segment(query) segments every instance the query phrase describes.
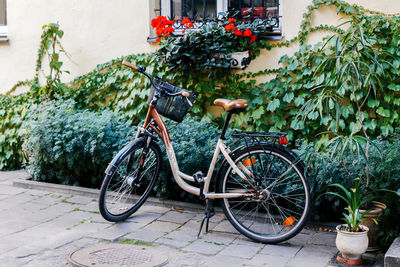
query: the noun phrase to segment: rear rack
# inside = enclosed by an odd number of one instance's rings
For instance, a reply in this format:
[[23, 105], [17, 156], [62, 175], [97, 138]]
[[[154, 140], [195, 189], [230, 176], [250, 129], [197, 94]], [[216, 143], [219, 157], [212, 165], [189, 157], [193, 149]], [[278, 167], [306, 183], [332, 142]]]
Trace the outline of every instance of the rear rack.
[[269, 144], [273, 145], [282, 144], [280, 141], [282, 137], [283, 138], [284, 138], [286, 142], [285, 144], [287, 144], [287, 139], [286, 137], [287, 133], [277, 132], [257, 132], [237, 131], [235, 130], [232, 134], [232, 136], [237, 139], [232, 143], [231, 142], [230, 147], [236, 147], [243, 146], [248, 147], [252, 144], [256, 144], [259, 145], [263, 150], [265, 145]]
[[287, 133], [277, 132], [248, 132], [244, 131], [240, 132], [238, 131], [234, 131], [232, 135], [235, 138], [249, 138], [247, 137], [254, 138], [278, 138], [283, 137], [287, 135]]

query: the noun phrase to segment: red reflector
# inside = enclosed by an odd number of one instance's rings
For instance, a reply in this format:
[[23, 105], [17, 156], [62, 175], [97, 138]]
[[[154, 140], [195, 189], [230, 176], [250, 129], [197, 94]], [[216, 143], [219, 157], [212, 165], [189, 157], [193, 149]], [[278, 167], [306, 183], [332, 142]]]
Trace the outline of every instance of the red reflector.
[[288, 144], [288, 141], [286, 136], [282, 136], [284, 137], [280, 137], [279, 140], [279, 144], [283, 145], [281, 144], [283, 144], [287, 145], [285, 144]]
[[311, 170], [311, 166], [309, 164], [308, 169], [310, 172]]

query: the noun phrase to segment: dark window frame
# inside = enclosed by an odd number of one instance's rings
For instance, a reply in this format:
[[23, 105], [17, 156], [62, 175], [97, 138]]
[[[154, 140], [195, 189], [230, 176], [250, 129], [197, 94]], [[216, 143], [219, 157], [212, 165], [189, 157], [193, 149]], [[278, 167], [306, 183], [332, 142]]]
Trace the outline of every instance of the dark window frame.
[[[282, 26], [281, 3], [284, 0], [274, 0], [275, 2], [277, 16], [274, 16], [273, 19], [276, 19], [276, 26], [270, 17], [271, 20], [264, 20], [266, 30], [268, 26], [270, 29], [265, 31], [260, 37], [261, 39], [270, 40], [279, 40], [283, 39], [282, 30]], [[159, 9], [154, 9], [154, 13], [159, 13], [156, 15], [164, 15], [170, 18], [173, 16], [173, 6], [174, 8], [173, 0], [154, 0], [158, 3]], [[218, 13], [218, 6], [224, 6], [224, 12], [229, 11], [230, 0], [216, 0], [216, 13]], [[157, 38], [155, 35], [154, 31], [150, 30], [150, 37], [148, 38], [148, 42], [155, 42]], [[260, 0], [263, 2], [264, 10], [264, 17], [266, 17], [266, 4], [267, 0]], [[258, 0], [250, 0], [252, 5], [253, 12], [251, 16], [254, 20], [254, 2]], [[176, 28], [179, 29], [180, 27], [180, 19], [176, 19]], [[165, 7], [165, 5], [170, 5], [166, 9], [166, 11], [162, 10], [163, 2]], [[197, 24], [198, 26], [203, 25], [199, 21]], [[206, 0], [203, 0], [203, 8], [204, 6]], [[207, 10], [203, 10], [203, 14], [205, 14]], [[275, 25], [272, 27], [266, 25]], [[243, 0], [239, 0], [240, 4]], [[206, 18], [203, 22], [207, 22]], [[181, 1], [182, 5], [183, 7], [183, 1]], [[192, 20], [193, 18], [188, 17]]]

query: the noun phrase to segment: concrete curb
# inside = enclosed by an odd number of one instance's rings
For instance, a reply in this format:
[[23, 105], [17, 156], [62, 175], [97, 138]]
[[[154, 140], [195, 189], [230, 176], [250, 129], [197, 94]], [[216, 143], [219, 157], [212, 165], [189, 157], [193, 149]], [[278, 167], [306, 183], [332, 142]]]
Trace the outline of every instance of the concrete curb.
[[400, 266], [400, 237], [397, 237], [392, 244], [389, 249], [386, 253], [384, 257], [384, 266], [387, 267], [396, 267]]
[[[62, 185], [29, 180], [18, 179], [18, 180], [13, 181], [13, 186], [20, 188], [40, 190], [52, 192], [56, 192], [60, 193], [77, 195], [89, 197], [97, 199], [99, 196], [100, 190], [76, 186]], [[176, 201], [167, 200], [163, 201], [153, 197], [149, 197], [145, 202], [154, 205], [172, 208], [180, 208], [188, 210], [199, 211], [199, 210], [204, 211], [204, 206], [199, 204]]]

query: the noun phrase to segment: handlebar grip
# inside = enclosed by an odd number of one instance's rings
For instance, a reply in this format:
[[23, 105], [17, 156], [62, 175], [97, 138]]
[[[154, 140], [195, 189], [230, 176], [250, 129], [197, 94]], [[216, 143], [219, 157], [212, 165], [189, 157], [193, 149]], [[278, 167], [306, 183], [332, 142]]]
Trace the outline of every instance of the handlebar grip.
[[180, 94], [182, 94], [182, 96], [187, 97], [189, 97], [190, 94], [188, 93], [190, 92], [184, 91]]
[[138, 71], [138, 67], [129, 62], [125, 61], [123, 61], [122, 64], [123, 65], [128, 67], [136, 71]]

